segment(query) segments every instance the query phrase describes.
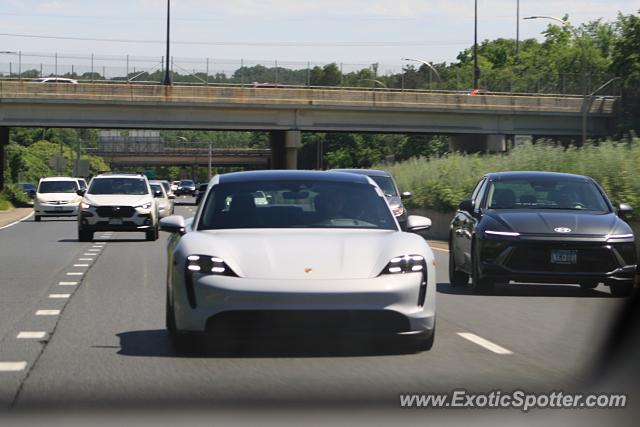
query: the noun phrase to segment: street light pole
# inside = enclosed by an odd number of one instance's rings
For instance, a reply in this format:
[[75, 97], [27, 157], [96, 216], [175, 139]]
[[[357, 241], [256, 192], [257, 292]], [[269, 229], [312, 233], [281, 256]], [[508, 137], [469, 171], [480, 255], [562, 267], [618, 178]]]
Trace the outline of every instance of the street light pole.
[[520, 0], [517, 0], [516, 11], [516, 16], [517, 14], [516, 21], [516, 58], [519, 54], [519, 33], [520, 9]]
[[474, 58], [473, 71], [473, 89], [478, 89], [478, 82], [480, 71], [478, 65], [478, 57], [477, 52], [478, 48], [477, 37], [477, 27], [478, 9], [477, 0], [475, 0], [474, 3], [475, 7], [474, 16], [474, 41], [473, 54]]
[[164, 82], [163, 83], [168, 86], [172, 84], [171, 77], [170, 72], [171, 74], [170, 65], [170, 0], [167, 0], [167, 14], [166, 47], [166, 56], [165, 58], [166, 62]]
[[428, 67], [435, 74], [438, 79], [439, 82], [441, 82], [441, 78], [436, 68], [430, 63], [424, 60], [413, 58], [402, 58], [402, 60], [407, 61], [412, 61], [419, 62]]

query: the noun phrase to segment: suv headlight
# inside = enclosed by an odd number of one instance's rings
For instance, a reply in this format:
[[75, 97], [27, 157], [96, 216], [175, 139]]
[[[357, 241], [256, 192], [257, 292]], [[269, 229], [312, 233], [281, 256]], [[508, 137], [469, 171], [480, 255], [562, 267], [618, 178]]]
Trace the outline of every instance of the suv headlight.
[[420, 272], [426, 271], [426, 267], [425, 258], [420, 255], [405, 255], [391, 259], [390, 261], [380, 274], [398, 274]]
[[136, 208], [145, 209], [150, 209], [152, 205], [152, 202], [149, 202], [136, 206]]
[[195, 255], [191, 255], [187, 257], [186, 268], [186, 273], [197, 273], [205, 275], [221, 275], [225, 276], [238, 277], [236, 273], [231, 270], [223, 260], [215, 256]]

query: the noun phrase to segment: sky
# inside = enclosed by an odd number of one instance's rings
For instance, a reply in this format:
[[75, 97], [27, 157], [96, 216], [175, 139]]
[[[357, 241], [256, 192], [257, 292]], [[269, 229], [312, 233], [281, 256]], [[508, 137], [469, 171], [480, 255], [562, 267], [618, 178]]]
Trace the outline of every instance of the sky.
[[[231, 73], [241, 65], [279, 65], [298, 69], [335, 62], [341, 64], [345, 72], [378, 63], [379, 74], [399, 72], [407, 57], [436, 62], [454, 62], [458, 53], [473, 43], [474, 0], [202, 0], [172, 0], [171, 5], [171, 54], [176, 72], [202, 71]], [[93, 54], [93, 71], [115, 75], [130, 71], [152, 71], [159, 67], [165, 51], [167, 0], [0, 0], [0, 73], [18, 69], [42, 68], [46, 72], [55, 69], [61, 74], [68, 71], [87, 71]], [[618, 13], [638, 13], [640, 6], [637, 0], [520, 0], [520, 17], [535, 15], [568, 16], [572, 26], [598, 19], [614, 21]], [[516, 0], [478, 0], [478, 39], [516, 38]], [[541, 33], [551, 20], [520, 20], [520, 39], [541, 38]]]

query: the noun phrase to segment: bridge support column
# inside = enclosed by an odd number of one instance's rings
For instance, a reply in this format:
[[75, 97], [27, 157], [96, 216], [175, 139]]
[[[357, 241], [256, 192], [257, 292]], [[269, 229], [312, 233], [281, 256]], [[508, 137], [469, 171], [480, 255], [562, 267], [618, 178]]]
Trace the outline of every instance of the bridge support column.
[[301, 145], [301, 131], [291, 130], [287, 131], [270, 131], [270, 143], [272, 152], [271, 169], [297, 169], [298, 150]]
[[5, 180], [4, 181], [5, 167], [5, 148], [9, 142], [9, 127], [2, 126], [0, 129], [0, 192], [4, 188]]
[[450, 136], [449, 151], [458, 151], [470, 153], [485, 152], [502, 152], [507, 151], [507, 136], [501, 134], [489, 135], [467, 134], [459, 134]]

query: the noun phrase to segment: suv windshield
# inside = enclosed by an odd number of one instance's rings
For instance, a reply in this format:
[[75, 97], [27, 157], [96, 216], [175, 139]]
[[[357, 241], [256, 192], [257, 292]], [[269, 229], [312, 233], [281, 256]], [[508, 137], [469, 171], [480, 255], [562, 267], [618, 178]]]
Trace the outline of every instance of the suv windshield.
[[584, 180], [560, 178], [551, 178], [515, 179], [495, 181], [491, 183], [488, 194], [487, 205], [488, 209], [548, 209], [571, 210], [585, 210], [603, 212], [609, 212], [609, 208], [602, 194], [592, 182]]
[[374, 180], [377, 184], [387, 196], [397, 196], [396, 188], [391, 177], [385, 176], [378, 176], [380, 175], [375, 176], [369, 175], [370, 178]]
[[75, 193], [78, 189], [78, 185], [73, 181], [68, 181], [43, 181], [39, 184], [38, 193]]
[[109, 194], [120, 195], [144, 195], [149, 194], [149, 191], [145, 181], [143, 178], [98, 178], [93, 180], [87, 193], [97, 195], [105, 195]]
[[256, 182], [220, 184], [211, 189], [197, 229], [263, 228], [365, 228], [395, 230], [396, 224], [383, 197], [371, 185], [346, 183], [299, 181], [263, 181]]

